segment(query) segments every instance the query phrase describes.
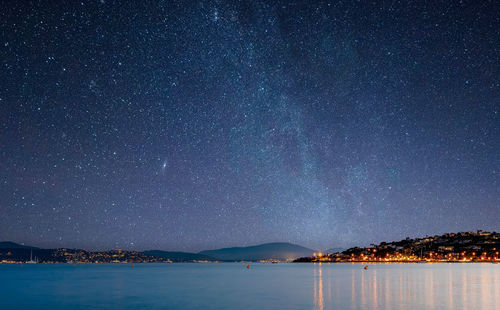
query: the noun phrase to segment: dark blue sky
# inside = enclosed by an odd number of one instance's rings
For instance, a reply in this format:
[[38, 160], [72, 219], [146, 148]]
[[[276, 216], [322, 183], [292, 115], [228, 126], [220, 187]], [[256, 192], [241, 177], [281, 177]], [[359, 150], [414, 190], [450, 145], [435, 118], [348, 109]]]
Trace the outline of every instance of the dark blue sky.
[[287, 241], [318, 249], [358, 245], [447, 232], [481, 229], [498, 231], [500, 214], [500, 11], [494, 1], [328, 1], [207, 1], [121, 2], [107, 1], [8, 1], [0, 12], [0, 239], [48, 247], [109, 248], [195, 250], [278, 241]]

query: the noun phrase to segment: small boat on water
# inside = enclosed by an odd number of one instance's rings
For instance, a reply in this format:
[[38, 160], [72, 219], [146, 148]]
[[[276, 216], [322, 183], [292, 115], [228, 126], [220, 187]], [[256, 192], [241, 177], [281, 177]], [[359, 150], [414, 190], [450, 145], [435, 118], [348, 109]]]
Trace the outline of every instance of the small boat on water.
[[368, 269], [368, 265], [366, 265], [365, 267], [364, 265], [364, 270], [367, 270]]

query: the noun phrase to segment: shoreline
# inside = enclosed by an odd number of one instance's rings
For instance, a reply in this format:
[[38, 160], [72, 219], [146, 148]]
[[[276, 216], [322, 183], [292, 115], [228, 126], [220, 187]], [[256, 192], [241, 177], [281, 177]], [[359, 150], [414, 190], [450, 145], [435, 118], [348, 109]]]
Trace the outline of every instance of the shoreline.
[[142, 265], [151, 264], [219, 264], [223, 263], [260, 264], [484, 264], [488, 263], [493, 264], [500, 264], [500, 260], [495, 261], [489, 260], [488, 261], [484, 260], [485, 261], [309, 261], [285, 262], [287, 261], [273, 263], [254, 261], [202, 261], [204, 262], [196, 261], [174, 262], [40, 262], [36, 263], [18, 262], [0, 262], [0, 265], [51, 265], [55, 264], [60, 265], [132, 265], [138, 264]]

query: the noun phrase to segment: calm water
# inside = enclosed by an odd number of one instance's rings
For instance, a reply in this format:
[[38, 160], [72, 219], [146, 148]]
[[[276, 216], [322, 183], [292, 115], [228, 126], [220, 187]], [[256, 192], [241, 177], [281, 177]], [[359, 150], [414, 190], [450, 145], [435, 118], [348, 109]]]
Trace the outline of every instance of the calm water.
[[236, 263], [217, 264], [135, 264], [134, 268], [127, 264], [77, 265], [60, 264], [56, 265], [0, 265], [0, 309], [253, 309], [477, 309], [500, 309], [500, 264], [370, 264], [368, 270], [363, 270], [360, 264], [251, 264], [251, 269], [246, 269], [246, 264]]

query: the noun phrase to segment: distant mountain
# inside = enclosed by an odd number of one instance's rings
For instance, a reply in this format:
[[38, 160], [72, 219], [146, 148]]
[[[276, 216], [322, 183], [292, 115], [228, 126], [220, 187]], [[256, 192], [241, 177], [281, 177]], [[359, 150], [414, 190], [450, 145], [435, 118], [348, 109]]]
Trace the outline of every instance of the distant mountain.
[[251, 261], [271, 259], [282, 260], [292, 260], [299, 257], [312, 256], [314, 252], [313, 250], [297, 245], [288, 243], [269, 243], [255, 246], [226, 248], [214, 250], [210, 250], [202, 251], [198, 253], [212, 257], [218, 260], [229, 261], [239, 261], [244, 260]]
[[6, 242], [0, 242], [0, 249], [39, 249], [36, 247], [27, 246], [23, 245], [8, 241], [4, 241]]
[[209, 256], [201, 254], [184, 252], [175, 252], [156, 250], [151, 250], [147, 251], [142, 252], [147, 255], [157, 257], [169, 259], [174, 262], [197, 261], [201, 261], [205, 260], [210, 261], [216, 260], [215, 259]]
[[[301, 257], [307, 257], [312, 256], [315, 251], [301, 246], [289, 243], [268, 243], [254, 246], [226, 248], [202, 251], [198, 253], [181, 252], [177, 252], [157, 250], [150, 250], [142, 252], [131, 252], [123, 251], [127, 260], [156, 262], [167, 259], [176, 262], [203, 261], [245, 261], [272, 260], [289, 261]], [[71, 249], [42, 249], [7, 241], [5, 242], [0, 242], [0, 250], [9, 250], [7, 251], [0, 251], [0, 259], [26, 261], [31, 255], [40, 259], [40, 261], [54, 261], [63, 262], [74, 259], [75, 253], [79, 253], [77, 259], [80, 261], [85, 262], [94, 260], [102, 262], [107, 262], [107, 253], [115, 250], [99, 252]], [[66, 255], [63, 253], [69, 253], [72, 255]], [[149, 256], [149, 258], [143, 256]]]

